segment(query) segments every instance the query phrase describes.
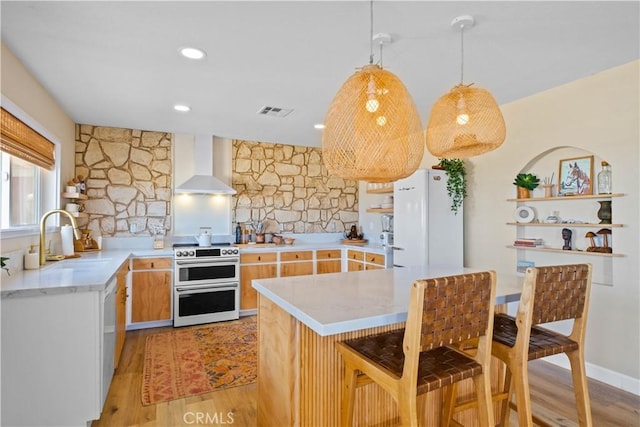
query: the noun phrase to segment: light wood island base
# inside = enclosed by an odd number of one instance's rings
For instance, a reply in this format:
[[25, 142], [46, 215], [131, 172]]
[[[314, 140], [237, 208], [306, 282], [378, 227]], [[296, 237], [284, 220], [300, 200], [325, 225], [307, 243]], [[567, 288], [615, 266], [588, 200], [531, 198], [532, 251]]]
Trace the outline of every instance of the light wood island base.
[[[334, 346], [337, 341], [378, 333], [403, 327], [405, 323], [397, 323], [390, 325], [326, 336], [319, 335], [263, 295], [259, 294], [258, 321], [258, 426], [340, 426], [340, 404], [342, 396], [343, 366], [341, 358]], [[354, 416], [354, 425], [365, 426], [392, 426], [400, 424], [395, 401], [376, 384], [372, 383], [358, 389], [356, 393], [356, 406]], [[419, 410], [422, 415], [422, 425], [429, 426], [438, 425], [441, 408], [441, 394], [439, 390], [418, 397]], [[465, 425], [476, 425], [474, 409], [459, 414], [457, 420]], [[471, 393], [474, 387], [470, 381], [460, 383], [459, 391], [462, 396]], [[494, 359], [492, 373], [498, 373], [499, 365]]]

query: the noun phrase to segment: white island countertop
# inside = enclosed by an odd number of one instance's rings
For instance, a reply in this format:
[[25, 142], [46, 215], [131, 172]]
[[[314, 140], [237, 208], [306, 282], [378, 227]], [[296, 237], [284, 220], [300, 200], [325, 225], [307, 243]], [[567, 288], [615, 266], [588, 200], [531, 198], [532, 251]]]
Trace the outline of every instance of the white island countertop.
[[[361, 271], [357, 272], [323, 274], [319, 275], [264, 279], [254, 279], [251, 284], [259, 293], [270, 300], [321, 336], [325, 336], [382, 326], [406, 321], [411, 285], [416, 280], [475, 272], [484, 270], [441, 266], [420, 266]], [[496, 304], [519, 301], [523, 278], [514, 276], [504, 277], [497, 275]]]

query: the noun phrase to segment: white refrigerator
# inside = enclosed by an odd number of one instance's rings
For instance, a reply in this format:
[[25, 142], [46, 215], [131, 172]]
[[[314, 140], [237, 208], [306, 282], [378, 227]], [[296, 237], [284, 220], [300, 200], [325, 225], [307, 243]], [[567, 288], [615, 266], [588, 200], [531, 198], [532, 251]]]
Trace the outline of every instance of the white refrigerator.
[[393, 262], [395, 266], [432, 265], [444, 265], [463, 266], [463, 208], [459, 208], [456, 215], [450, 209], [451, 202], [446, 190], [447, 178], [446, 174], [443, 170], [425, 169], [418, 169], [415, 173], [394, 183], [394, 254]]

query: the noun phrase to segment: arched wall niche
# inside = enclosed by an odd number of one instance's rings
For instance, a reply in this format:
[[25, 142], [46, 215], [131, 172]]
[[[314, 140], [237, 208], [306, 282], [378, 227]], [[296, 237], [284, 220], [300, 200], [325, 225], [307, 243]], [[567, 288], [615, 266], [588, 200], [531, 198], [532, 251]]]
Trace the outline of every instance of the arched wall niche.
[[[552, 194], [556, 197], [558, 189], [559, 165], [560, 160], [593, 156], [593, 170], [591, 176], [591, 186], [593, 195], [597, 193], [597, 175], [601, 168], [601, 162], [608, 159], [601, 157], [597, 154], [579, 147], [569, 145], [554, 147], [544, 151], [531, 159], [520, 169], [520, 173], [534, 173], [540, 180], [541, 185], [544, 181], [546, 177], [554, 185]], [[543, 197], [544, 191], [540, 186], [532, 192], [532, 197]], [[615, 174], [615, 165], [612, 166]], [[615, 180], [613, 189], [615, 190]]]

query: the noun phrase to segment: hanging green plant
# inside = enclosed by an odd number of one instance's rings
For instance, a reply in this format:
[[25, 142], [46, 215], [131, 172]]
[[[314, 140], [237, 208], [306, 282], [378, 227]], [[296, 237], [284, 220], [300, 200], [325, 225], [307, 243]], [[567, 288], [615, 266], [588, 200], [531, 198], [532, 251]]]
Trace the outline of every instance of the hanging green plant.
[[464, 163], [461, 159], [450, 159], [440, 158], [438, 164], [439, 168], [444, 170], [447, 176], [447, 191], [451, 201], [450, 209], [456, 215], [466, 196], [466, 171]]

